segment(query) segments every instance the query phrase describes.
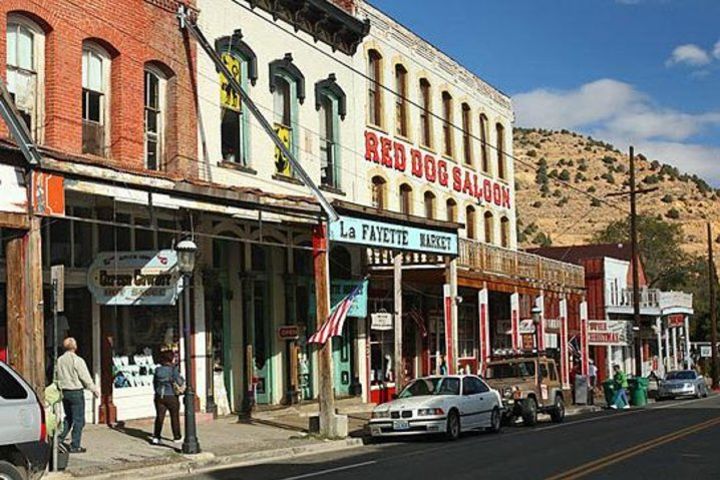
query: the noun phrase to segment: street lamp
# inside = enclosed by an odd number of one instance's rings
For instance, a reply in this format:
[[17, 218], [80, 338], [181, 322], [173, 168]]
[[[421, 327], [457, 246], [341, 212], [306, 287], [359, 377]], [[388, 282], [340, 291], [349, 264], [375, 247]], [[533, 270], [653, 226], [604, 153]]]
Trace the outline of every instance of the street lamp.
[[534, 328], [535, 338], [535, 345], [537, 354], [539, 357], [539, 349], [540, 345], [539, 341], [541, 318], [542, 310], [539, 306], [534, 306], [531, 311]]
[[190, 288], [192, 275], [195, 265], [197, 246], [192, 240], [182, 240], [176, 245], [177, 259], [178, 266], [183, 278], [184, 297], [183, 301], [184, 307], [184, 321], [183, 338], [185, 357], [186, 387], [184, 399], [185, 433], [181, 451], [186, 454], [196, 454], [201, 452], [197, 436], [194, 403], [194, 396], [192, 377], [192, 366], [190, 353], [191, 335]]

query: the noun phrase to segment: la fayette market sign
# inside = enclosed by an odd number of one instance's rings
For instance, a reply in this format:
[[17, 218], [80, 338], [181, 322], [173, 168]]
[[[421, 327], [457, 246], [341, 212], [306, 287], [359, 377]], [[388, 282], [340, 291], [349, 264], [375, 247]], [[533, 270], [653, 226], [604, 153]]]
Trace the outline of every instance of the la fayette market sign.
[[458, 255], [458, 237], [456, 233], [451, 233], [382, 222], [347, 216], [341, 216], [339, 220], [329, 223], [329, 237], [331, 241], [365, 245], [365, 246], [449, 255]]

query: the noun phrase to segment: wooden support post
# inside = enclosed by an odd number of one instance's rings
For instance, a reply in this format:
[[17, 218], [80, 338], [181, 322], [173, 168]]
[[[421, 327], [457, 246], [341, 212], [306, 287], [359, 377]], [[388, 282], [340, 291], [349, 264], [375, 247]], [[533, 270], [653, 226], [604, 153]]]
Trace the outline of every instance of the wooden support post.
[[29, 366], [29, 359], [27, 354], [26, 333], [26, 309], [24, 281], [25, 276], [24, 265], [24, 236], [10, 239], [6, 246], [6, 281], [8, 356], [8, 364], [24, 376], [28, 374]]
[[403, 257], [401, 252], [396, 252], [393, 261], [393, 281], [394, 303], [394, 361], [393, 370], [395, 374], [395, 380], [396, 392], [399, 393], [403, 387], [404, 381], [404, 373], [402, 351], [403, 340], [402, 335], [403, 331], [402, 320], [403, 309], [402, 300], [402, 269]]

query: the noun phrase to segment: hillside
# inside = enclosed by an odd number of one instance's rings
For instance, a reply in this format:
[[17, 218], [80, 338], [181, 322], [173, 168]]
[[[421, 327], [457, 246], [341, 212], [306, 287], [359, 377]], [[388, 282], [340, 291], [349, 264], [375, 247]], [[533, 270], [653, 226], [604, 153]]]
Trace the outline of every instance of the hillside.
[[[611, 145], [567, 130], [557, 131], [517, 128], [514, 133], [516, 182], [520, 240], [522, 246], [582, 244], [590, 240], [594, 233], [601, 230], [611, 221], [621, 219], [629, 209], [627, 196], [607, 198], [619, 209], [581, 193], [586, 192], [602, 199], [611, 192], [628, 191], [628, 156]], [[638, 196], [638, 213], [645, 215], [661, 215], [666, 221], [681, 223], [685, 236], [684, 251], [693, 254], [705, 253], [706, 248], [706, 220], [711, 219], [716, 236], [720, 231], [717, 213], [720, 209], [720, 193], [696, 176], [684, 174], [674, 167], [649, 160], [638, 154], [636, 165], [638, 188], [659, 187], [656, 191]], [[555, 180], [567, 181], [568, 186]]]

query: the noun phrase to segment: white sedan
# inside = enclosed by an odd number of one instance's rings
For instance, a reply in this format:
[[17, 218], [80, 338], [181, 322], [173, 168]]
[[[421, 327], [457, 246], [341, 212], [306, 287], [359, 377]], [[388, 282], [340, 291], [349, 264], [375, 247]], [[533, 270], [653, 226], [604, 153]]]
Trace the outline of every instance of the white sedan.
[[456, 440], [462, 432], [482, 428], [492, 432], [500, 432], [503, 408], [500, 394], [475, 375], [452, 375], [448, 376], [432, 376], [419, 378], [410, 383], [394, 400], [374, 407], [369, 425], [370, 434], [374, 437], [432, 434], [443, 434], [450, 440]]

